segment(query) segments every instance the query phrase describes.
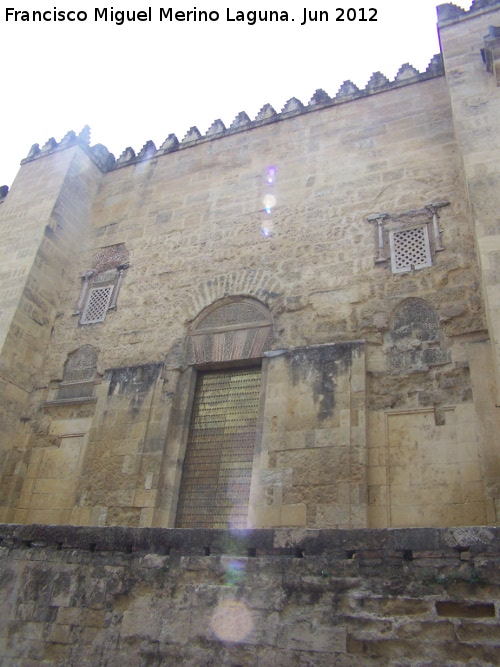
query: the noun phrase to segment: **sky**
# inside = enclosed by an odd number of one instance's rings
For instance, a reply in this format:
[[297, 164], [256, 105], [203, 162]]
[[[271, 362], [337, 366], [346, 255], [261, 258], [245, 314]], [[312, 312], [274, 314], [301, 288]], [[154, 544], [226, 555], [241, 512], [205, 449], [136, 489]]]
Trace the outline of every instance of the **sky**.
[[[350, 80], [363, 89], [374, 71], [380, 71], [392, 81], [401, 65], [408, 62], [422, 72], [439, 48], [436, 26], [436, 0], [336, 0], [271, 0], [263, 1], [201, 0], [192, 4], [179, 0], [174, 4], [125, 1], [102, 5], [99, 0], [73, 2], [65, 0], [0, 0], [1, 121], [0, 146], [0, 185], [11, 185], [24, 157], [34, 142], [43, 145], [50, 136], [59, 141], [70, 129], [79, 132], [86, 123], [91, 127], [91, 144], [103, 143], [117, 158], [128, 145], [138, 152], [147, 140], [153, 140], [158, 147], [171, 132], [181, 141], [191, 126], [196, 126], [203, 135], [219, 117], [228, 127], [239, 112], [244, 111], [253, 119], [267, 102], [279, 112], [292, 96], [306, 104], [319, 87], [334, 97], [344, 80]], [[35, 11], [46, 11], [50, 17], [56, 12], [86, 12], [86, 21], [21, 21]], [[252, 26], [250, 11], [287, 13], [288, 21], [258, 21]], [[151, 7], [151, 21], [119, 22], [119, 11], [147, 11]], [[169, 7], [173, 13], [193, 11], [188, 20], [167, 20]], [[211, 12], [212, 21], [199, 20], [199, 11]], [[454, 0], [455, 5], [469, 9], [471, 0]], [[13, 10], [28, 12], [14, 20]]]

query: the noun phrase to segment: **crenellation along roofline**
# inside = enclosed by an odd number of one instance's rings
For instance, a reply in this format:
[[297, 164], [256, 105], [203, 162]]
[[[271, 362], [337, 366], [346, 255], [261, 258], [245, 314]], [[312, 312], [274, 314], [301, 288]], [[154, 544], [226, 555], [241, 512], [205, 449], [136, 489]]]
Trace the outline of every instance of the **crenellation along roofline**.
[[450, 2], [441, 4], [437, 6], [438, 27], [440, 28], [465, 20], [469, 19], [481, 14], [500, 8], [500, 0], [473, 0], [470, 8], [466, 10]]
[[287, 120], [290, 118], [346, 103], [401, 87], [439, 77], [445, 75], [441, 53], [432, 58], [425, 72], [420, 72], [408, 63], [403, 64], [399, 69], [395, 78], [392, 82], [380, 72], [374, 72], [363, 90], [348, 80], [343, 82], [334, 98], [321, 89], [317, 89], [306, 106], [295, 97], [290, 98], [279, 113], [269, 104], [264, 105], [252, 121], [245, 111], [238, 113], [230, 126], [226, 127], [220, 119], [215, 120], [203, 137], [196, 126], [190, 128], [181, 142], [174, 134], [169, 134], [158, 149], [152, 140], [147, 141], [137, 154], [132, 147], [127, 147], [117, 159], [101, 143], [90, 147], [90, 128], [86, 125], [78, 135], [73, 131], [68, 132], [59, 143], [52, 137], [40, 148], [39, 144], [34, 144], [21, 164], [26, 163], [74, 146], [79, 146], [84, 149], [99, 168], [104, 172], [124, 167], [213, 140], [266, 125]]
[[[436, 54], [431, 60], [425, 71], [420, 72], [407, 63], [401, 66], [394, 80], [390, 81], [380, 72], [374, 72], [364, 89], [360, 89], [350, 80], [344, 81], [333, 99], [322, 89], [317, 89], [306, 106], [295, 97], [290, 98], [279, 113], [269, 104], [264, 105], [252, 121], [245, 112], [239, 112], [228, 128], [220, 119], [215, 120], [203, 137], [196, 126], [191, 127], [180, 142], [174, 133], [169, 135], [158, 149], [152, 140], [147, 141], [137, 154], [132, 147], [127, 147], [117, 159], [103, 144], [90, 145], [90, 129], [87, 125], [78, 135], [72, 131], [68, 132], [59, 143], [52, 137], [40, 148], [39, 144], [34, 144], [21, 164], [29, 162], [77, 145], [84, 149], [101, 171], [105, 172], [131, 165], [183, 149], [269, 124], [283, 121], [296, 116], [343, 104], [375, 94], [445, 75], [442, 54]], [[466, 10], [452, 3], [444, 3], [437, 6], [438, 27], [442, 28], [500, 8], [500, 0], [473, 0], [470, 8]], [[0, 195], [0, 203], [5, 200], [8, 192], [7, 186], [3, 186]]]

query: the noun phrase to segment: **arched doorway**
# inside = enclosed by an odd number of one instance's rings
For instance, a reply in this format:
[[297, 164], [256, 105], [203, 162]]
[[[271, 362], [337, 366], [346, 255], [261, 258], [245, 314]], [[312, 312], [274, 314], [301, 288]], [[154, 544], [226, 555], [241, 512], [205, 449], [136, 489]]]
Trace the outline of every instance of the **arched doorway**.
[[189, 332], [187, 354], [189, 361], [197, 367], [198, 371], [177, 508], [176, 526], [186, 528], [246, 528], [257, 428], [261, 380], [260, 359], [272, 337], [272, 317], [267, 308], [255, 299], [241, 298], [227, 300], [209, 307], [196, 319]]

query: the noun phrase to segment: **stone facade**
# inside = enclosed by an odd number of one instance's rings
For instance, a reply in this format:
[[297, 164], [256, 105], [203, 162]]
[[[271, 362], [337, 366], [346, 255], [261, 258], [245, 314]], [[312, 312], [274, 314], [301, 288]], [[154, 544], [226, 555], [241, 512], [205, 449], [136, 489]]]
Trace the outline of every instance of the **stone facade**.
[[153, 529], [2, 525], [0, 529], [0, 655], [4, 667], [60, 667], [104, 666], [159, 667], [164, 665], [240, 667], [420, 667], [498, 666], [500, 589], [499, 572], [500, 534], [498, 528], [335, 530], [267, 529], [244, 531]]
[[[403, 65], [393, 83], [377, 72], [363, 91], [346, 81], [335, 98], [317, 90], [307, 106], [292, 98], [279, 114], [267, 104], [253, 122], [242, 112], [227, 129], [217, 120], [204, 137], [193, 127], [181, 142], [171, 134], [159, 150], [149, 141], [137, 156], [130, 147], [116, 160], [100, 145], [90, 148], [87, 130], [32, 148], [10, 192], [0, 200], [0, 319], [1, 519], [7, 523], [174, 528], [184, 468], [193, 438], [206, 438], [208, 459], [192, 465], [230, 474], [231, 465], [215, 447], [223, 400], [199, 409], [219, 415], [194, 434], [191, 417], [201, 375], [212, 370], [234, 372], [235, 397], [224, 398], [229, 417], [224, 438], [250, 428], [238, 411], [238, 368], [260, 368], [261, 377], [253, 448], [241, 482], [229, 481], [223, 505], [229, 518], [232, 493], [247, 498], [248, 528], [356, 529], [497, 524], [500, 509], [499, 376], [500, 359], [498, 195], [500, 99], [495, 66], [496, 26], [500, 26], [500, 2], [476, 0], [468, 12], [448, 4], [438, 8], [442, 51], [423, 74]], [[184, 495], [213, 493], [201, 472]]]

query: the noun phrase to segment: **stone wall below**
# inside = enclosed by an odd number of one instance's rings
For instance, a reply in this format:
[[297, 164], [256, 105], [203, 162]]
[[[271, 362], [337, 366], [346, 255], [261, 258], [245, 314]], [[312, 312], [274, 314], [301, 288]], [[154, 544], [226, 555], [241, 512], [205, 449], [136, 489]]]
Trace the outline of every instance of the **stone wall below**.
[[349, 530], [305, 530], [267, 529], [243, 531], [76, 527], [0, 525], [0, 662], [4, 667], [53, 665], [105, 667], [178, 665], [189, 666], [327, 667], [497, 666], [500, 638], [500, 528], [485, 527], [437, 529]]

